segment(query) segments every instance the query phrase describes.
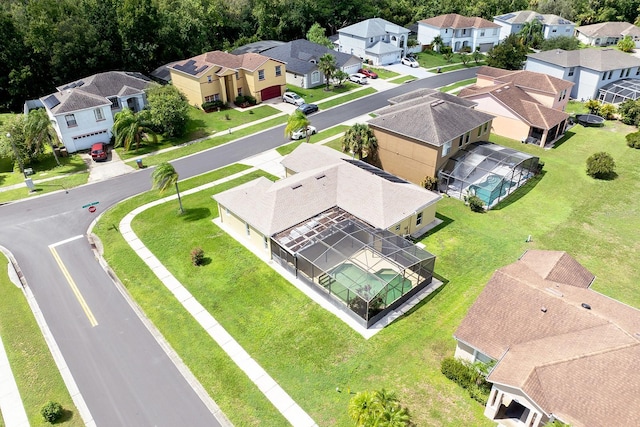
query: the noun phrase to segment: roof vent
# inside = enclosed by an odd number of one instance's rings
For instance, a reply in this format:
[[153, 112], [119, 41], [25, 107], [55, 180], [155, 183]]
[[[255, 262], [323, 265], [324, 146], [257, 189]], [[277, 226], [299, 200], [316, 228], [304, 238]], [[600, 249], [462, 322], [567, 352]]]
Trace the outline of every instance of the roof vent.
[[542, 312], [545, 313], [547, 312], [547, 308], [544, 306], [542, 306], [541, 309]]
[[444, 101], [442, 100], [439, 100], [435, 101], [431, 103], [431, 107], [434, 107], [444, 103]]
[[586, 309], [589, 310], [591, 309], [591, 306], [590, 305], [586, 303], [582, 303], [581, 306]]
[[324, 174], [314, 177], [318, 180], [319, 180], [326, 177], [326, 175]]
[[296, 184], [292, 186], [292, 187], [290, 188], [294, 190], [299, 188], [302, 187], [302, 184]]

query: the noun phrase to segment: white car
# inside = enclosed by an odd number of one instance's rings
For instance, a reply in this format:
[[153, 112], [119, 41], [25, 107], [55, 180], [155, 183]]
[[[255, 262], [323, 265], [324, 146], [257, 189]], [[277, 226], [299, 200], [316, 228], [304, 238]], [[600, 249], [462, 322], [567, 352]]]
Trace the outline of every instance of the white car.
[[291, 138], [293, 140], [298, 140], [304, 138], [306, 138], [307, 134], [312, 135], [317, 133], [317, 129], [313, 126], [307, 126], [306, 131], [306, 133], [304, 128], [299, 129], [293, 132], [292, 131]]
[[367, 83], [367, 77], [363, 74], [360, 73], [350, 74], [349, 79], [350, 81], [363, 85]]
[[282, 98], [285, 103], [289, 103], [294, 105], [299, 106], [305, 103], [305, 100], [297, 94], [293, 92], [285, 92], [282, 97]]
[[404, 57], [401, 59], [401, 63], [404, 65], [411, 66], [409, 67], [415, 68], [419, 67], [419, 63], [418, 62], [415, 58], [409, 57]]

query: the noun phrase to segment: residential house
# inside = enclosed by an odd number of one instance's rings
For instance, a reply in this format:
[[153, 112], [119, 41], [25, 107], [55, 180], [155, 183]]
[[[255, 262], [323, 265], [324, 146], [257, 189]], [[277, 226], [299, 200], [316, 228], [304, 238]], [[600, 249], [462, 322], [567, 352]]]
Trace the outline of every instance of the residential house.
[[575, 35], [579, 41], [587, 45], [596, 46], [604, 46], [615, 45], [626, 36], [630, 36], [634, 42], [636, 48], [640, 48], [640, 29], [635, 25], [625, 22], [604, 22], [595, 24], [580, 26], [576, 28]]
[[522, 70], [512, 71], [485, 66], [478, 68], [476, 84], [462, 89], [457, 96], [477, 103], [476, 109], [496, 116], [492, 124], [492, 133], [513, 139], [537, 144], [542, 147], [550, 145], [563, 136], [570, 116], [564, 112], [573, 83], [545, 74]]
[[598, 99], [602, 91], [606, 91], [611, 86], [625, 80], [636, 80], [640, 78], [640, 58], [614, 49], [582, 49], [571, 51], [566, 51], [559, 49], [541, 52], [528, 55], [525, 65], [525, 70], [543, 73], [557, 78], [566, 80], [575, 83], [570, 94], [571, 98], [581, 100]]
[[256, 53], [248, 53], [236, 55], [220, 51], [212, 51], [173, 64], [169, 67], [172, 84], [184, 93], [190, 104], [198, 107], [205, 102], [214, 101], [233, 102], [237, 96], [253, 96], [259, 102], [281, 96], [286, 89], [286, 71], [284, 63]]
[[367, 122], [375, 134], [378, 144], [378, 156], [381, 167], [386, 171], [417, 184], [421, 183], [427, 176], [436, 177], [438, 172], [458, 150], [476, 141], [488, 140], [494, 116], [474, 109], [476, 103], [432, 89], [419, 89], [412, 92], [389, 99], [391, 105], [375, 111], [376, 117]]
[[48, 115], [59, 138], [69, 153], [90, 148], [95, 143], [102, 142], [109, 143], [112, 135], [112, 129], [114, 122], [114, 116], [124, 108], [128, 108], [135, 112], [141, 110], [147, 104], [144, 90], [153, 83], [146, 77], [139, 73], [118, 71], [111, 71], [97, 74], [57, 87], [57, 92], [43, 97], [39, 100], [46, 110]]
[[349, 74], [357, 73], [362, 66], [362, 60], [357, 56], [335, 51], [330, 49], [325, 46], [302, 39], [298, 39], [267, 50], [262, 53], [263, 55], [286, 64], [286, 80], [287, 84], [304, 88], [309, 88], [319, 86], [326, 83], [324, 74], [318, 68], [319, 58], [328, 53], [332, 55], [336, 61], [337, 68]]
[[495, 363], [487, 379], [493, 385], [484, 413], [488, 418], [503, 425], [542, 426], [555, 419], [572, 426], [636, 426], [640, 401], [640, 370], [636, 369], [640, 356], [640, 311], [590, 289], [595, 276], [568, 254], [560, 251], [528, 250], [519, 260], [496, 271], [485, 286], [454, 334], [457, 344], [455, 356], [473, 362]]
[[467, 50], [470, 52], [478, 49], [482, 52], [486, 52], [499, 43], [500, 33], [500, 25], [482, 18], [476, 17], [467, 17], [452, 13], [438, 16], [418, 21], [418, 40], [420, 44], [425, 45], [432, 44], [433, 40], [436, 36], [441, 36], [444, 46], [448, 46], [452, 48], [454, 52]]
[[263, 177], [213, 196], [218, 205], [220, 225], [234, 237], [253, 249], [263, 258], [276, 262], [363, 326], [367, 328], [431, 283], [435, 258], [401, 236], [416, 232], [423, 233], [440, 222], [435, 217], [435, 206], [440, 196], [330, 148], [311, 144], [302, 144], [282, 161], [288, 176], [275, 182]]
[[518, 34], [526, 24], [535, 20], [539, 21], [542, 25], [544, 39], [549, 39], [561, 36], [573, 37], [575, 27], [574, 23], [557, 15], [551, 14], [541, 14], [537, 12], [529, 10], [523, 10], [509, 13], [494, 17], [493, 22], [501, 25], [500, 36], [501, 41], [511, 34]]
[[399, 62], [401, 58], [405, 56], [407, 52], [407, 42], [410, 30], [392, 23], [381, 18], [371, 18], [338, 30], [337, 51], [357, 56], [374, 65], [386, 65]]

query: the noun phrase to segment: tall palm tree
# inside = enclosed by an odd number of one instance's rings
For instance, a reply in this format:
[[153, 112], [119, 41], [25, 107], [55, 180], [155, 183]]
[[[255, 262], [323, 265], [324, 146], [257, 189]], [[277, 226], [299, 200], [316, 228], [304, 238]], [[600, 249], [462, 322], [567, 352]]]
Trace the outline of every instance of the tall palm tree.
[[113, 132], [115, 137], [115, 147], [123, 146], [126, 151], [130, 150], [135, 142], [135, 150], [139, 148], [140, 141], [146, 137], [150, 137], [154, 143], [157, 142], [157, 136], [148, 126], [141, 114], [137, 114], [127, 108], [116, 114], [113, 128]]
[[329, 53], [324, 53], [319, 59], [318, 63], [318, 67], [319, 71], [323, 73], [326, 83], [326, 90], [329, 91], [329, 83], [331, 78], [335, 72], [337, 68], [336, 60], [334, 56]]
[[179, 176], [172, 165], [167, 162], [163, 162], [156, 167], [152, 174], [153, 187], [158, 189], [162, 193], [174, 184], [177, 193], [180, 209], [180, 213], [184, 213], [179, 190], [178, 183]]
[[30, 151], [37, 153], [43, 148], [43, 143], [47, 143], [50, 147], [53, 153], [56, 162], [59, 167], [61, 165], [53, 145], [58, 143], [58, 137], [46, 112], [44, 109], [35, 109], [30, 111], [29, 110], [25, 124], [25, 134], [27, 146], [29, 147]]
[[436, 35], [433, 39], [431, 44], [434, 51], [439, 52], [444, 43], [442, 38], [440, 35]]
[[[292, 133], [300, 129], [307, 129], [310, 124], [310, 122], [307, 116], [299, 110], [296, 109], [289, 117], [284, 132], [286, 137], [291, 137]], [[306, 138], [306, 142], [309, 143], [310, 137], [310, 133], [305, 131]]]
[[538, 47], [543, 40], [543, 26], [541, 22], [537, 19], [533, 19], [533, 20], [526, 22], [522, 27], [518, 33], [522, 40], [524, 44], [528, 46], [533, 48]]
[[365, 153], [370, 160], [374, 158], [377, 152], [377, 140], [372, 129], [366, 124], [356, 123], [346, 131], [342, 139], [342, 148], [343, 152], [352, 152], [354, 157], [358, 154], [358, 159], [361, 161]]

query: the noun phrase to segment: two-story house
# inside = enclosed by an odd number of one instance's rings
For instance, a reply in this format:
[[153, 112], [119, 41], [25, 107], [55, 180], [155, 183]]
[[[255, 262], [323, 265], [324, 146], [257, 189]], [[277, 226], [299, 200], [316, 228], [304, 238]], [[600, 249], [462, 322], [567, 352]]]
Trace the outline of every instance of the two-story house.
[[570, 94], [571, 98], [583, 100], [592, 99], [598, 99], [602, 96], [604, 101], [614, 103], [604, 98], [608, 89], [624, 80], [635, 80], [640, 79], [640, 58], [614, 49], [583, 49], [571, 51], [566, 51], [558, 49], [528, 55], [525, 65], [526, 70], [542, 73], [574, 83]]
[[198, 107], [205, 102], [216, 101], [233, 102], [237, 96], [253, 96], [259, 102], [281, 96], [286, 88], [285, 63], [256, 53], [248, 53], [236, 55], [220, 51], [211, 51], [173, 64], [169, 66], [172, 84], [184, 93], [190, 104]]
[[602, 22], [602, 23], [580, 26], [575, 29], [575, 35], [579, 41], [585, 44], [593, 46], [604, 46], [615, 45], [621, 40], [627, 36], [631, 37], [634, 42], [636, 48], [640, 48], [640, 28], [627, 22]]
[[374, 65], [386, 65], [398, 62], [407, 52], [407, 42], [410, 30], [392, 23], [381, 18], [372, 18], [349, 26], [338, 30], [337, 51], [357, 56], [368, 61]]
[[482, 52], [486, 52], [499, 43], [500, 33], [500, 25], [479, 17], [467, 17], [452, 13], [438, 16], [418, 21], [418, 40], [420, 44], [425, 45], [431, 44], [436, 36], [441, 36], [444, 46], [448, 46], [452, 48], [454, 52], [462, 51], [466, 50], [471, 51], [478, 49]]
[[99, 142], [108, 143], [111, 139], [114, 116], [124, 108], [128, 108], [135, 112], [141, 110], [147, 104], [144, 91], [152, 82], [146, 77], [139, 73], [118, 71], [111, 71], [93, 75], [59, 87], [56, 92], [39, 99], [46, 111], [60, 140], [64, 145], [69, 153], [90, 148], [92, 144]]
[[565, 36], [572, 37], [574, 33], [575, 25], [574, 23], [557, 15], [551, 14], [541, 14], [537, 12], [529, 10], [523, 10], [509, 13], [494, 17], [493, 21], [501, 26], [500, 35], [500, 40], [504, 39], [511, 34], [518, 34], [522, 29], [524, 25], [535, 20], [539, 21], [542, 26], [544, 39], [549, 39], [561, 36]]

